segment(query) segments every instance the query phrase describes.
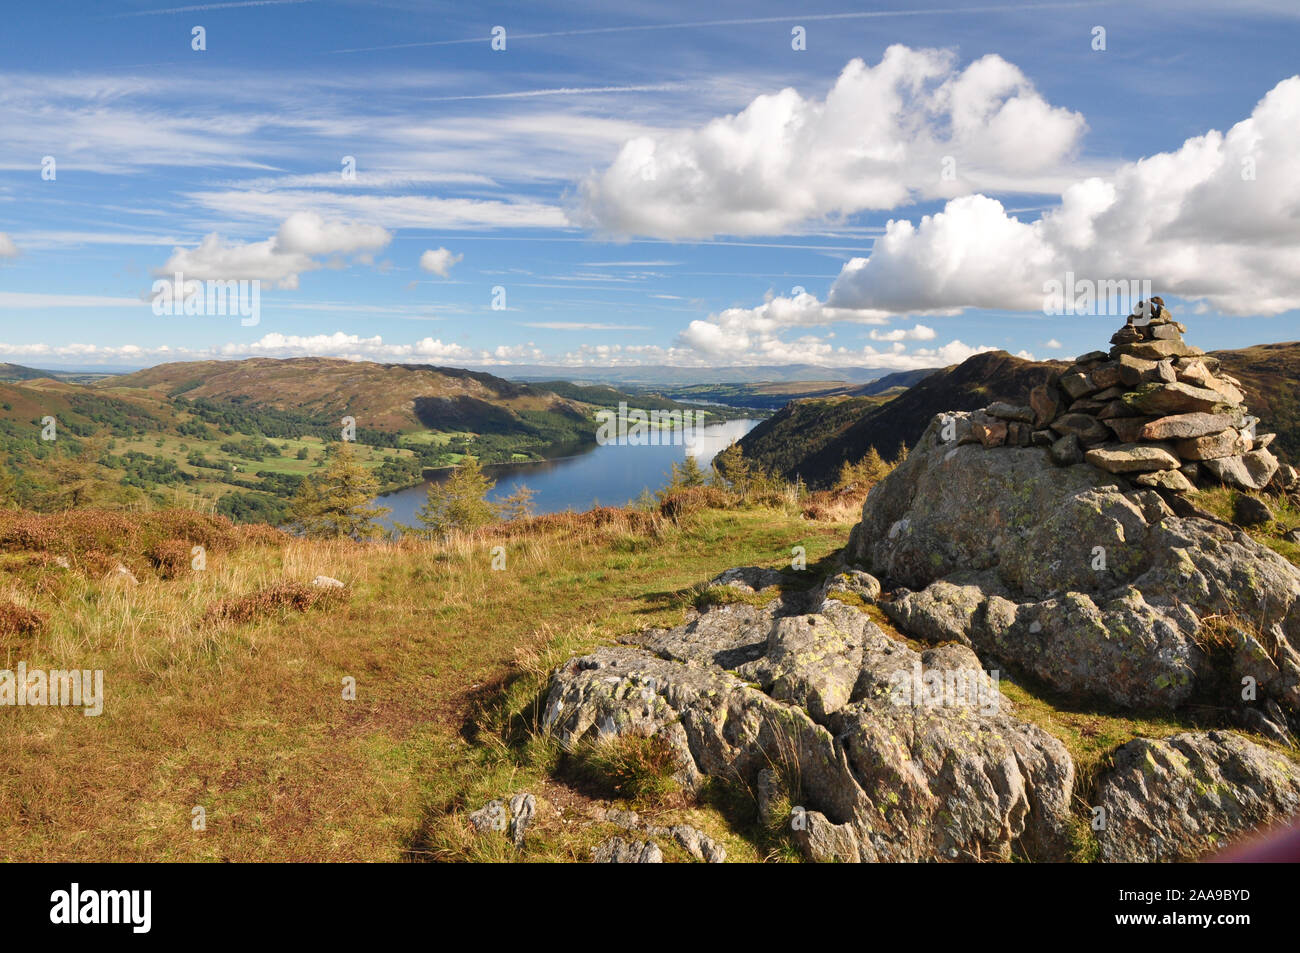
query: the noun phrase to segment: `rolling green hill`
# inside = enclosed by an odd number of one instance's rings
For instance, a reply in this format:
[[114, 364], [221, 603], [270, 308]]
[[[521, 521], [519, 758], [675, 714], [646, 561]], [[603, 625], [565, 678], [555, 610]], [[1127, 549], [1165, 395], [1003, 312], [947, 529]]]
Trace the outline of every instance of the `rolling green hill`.
[[[41, 376], [0, 384], [0, 447], [15, 478], [14, 501], [39, 509], [68, 505], [58, 483], [85, 482], [96, 504], [138, 506], [162, 503], [214, 510], [237, 520], [281, 522], [299, 481], [327, 463], [328, 445], [340, 439], [345, 417], [354, 421], [358, 461], [373, 470], [385, 490], [418, 483], [426, 469], [453, 465], [469, 454], [485, 464], [537, 460], [572, 452], [595, 442], [595, 410], [622, 402], [651, 409], [677, 409], [683, 406], [664, 398], [633, 396], [606, 386], [586, 388], [559, 382], [552, 388], [511, 382], [488, 373], [422, 365], [393, 365], [308, 358], [174, 363], [84, 383]], [[54, 440], [42, 439], [43, 421], [54, 418]]]

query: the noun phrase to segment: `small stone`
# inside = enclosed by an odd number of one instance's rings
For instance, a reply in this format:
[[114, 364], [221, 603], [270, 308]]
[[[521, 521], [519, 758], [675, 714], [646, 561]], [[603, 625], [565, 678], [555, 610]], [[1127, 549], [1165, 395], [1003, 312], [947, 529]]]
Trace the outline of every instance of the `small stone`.
[[1151, 419], [1147, 417], [1115, 417], [1106, 420], [1106, 424], [1115, 434], [1120, 443], [1135, 443], [1145, 439], [1144, 435]]
[[1073, 434], [1068, 434], [1058, 439], [1049, 449], [1049, 456], [1053, 463], [1059, 466], [1069, 466], [1082, 463], [1084, 458], [1084, 454], [1077, 435]]
[[1265, 488], [1277, 472], [1279, 465], [1275, 457], [1267, 450], [1257, 450], [1241, 456], [1233, 456], [1206, 460], [1200, 464], [1210, 479], [1245, 490], [1257, 491]]
[[1241, 455], [1250, 451], [1251, 447], [1247, 439], [1243, 438], [1240, 431], [1230, 429], [1222, 432], [1184, 440], [1180, 440], [1175, 443], [1175, 450], [1181, 458], [1199, 461]]
[[1113, 387], [1122, 383], [1119, 364], [1115, 362], [1107, 362], [1092, 369], [1090, 373], [1094, 383], [1100, 388], [1104, 389]]
[[1179, 493], [1188, 492], [1194, 489], [1194, 484], [1178, 469], [1147, 472], [1139, 474], [1134, 480], [1135, 484], [1152, 488], [1168, 490]]
[[1170, 357], [1199, 355], [1203, 353], [1200, 349], [1190, 347], [1180, 340], [1153, 340], [1118, 346], [1120, 355], [1129, 355], [1149, 360], [1159, 361]]
[[1094, 350], [1078, 357], [1074, 363], [1084, 365], [1091, 364], [1107, 360], [1108, 356], [1107, 352], [1098, 350]]
[[508, 831], [511, 841], [518, 850], [523, 848], [526, 831], [530, 827], [536, 812], [536, 800], [533, 794], [521, 793], [512, 797], [510, 801], [510, 808], [511, 818]]
[[1109, 473], [1126, 473], [1176, 469], [1180, 464], [1179, 459], [1167, 450], [1157, 445], [1132, 444], [1113, 448], [1089, 450], [1085, 455], [1085, 461]]
[[492, 831], [502, 831], [506, 830], [508, 823], [506, 808], [501, 800], [494, 799], [479, 809], [469, 814], [469, 821], [478, 834], [485, 834]]
[[663, 863], [662, 850], [653, 842], [627, 841], [615, 835], [591, 850], [593, 863]]
[[1062, 376], [1060, 380], [1060, 387], [1071, 400], [1077, 400], [1101, 389], [1093, 383], [1088, 374], [1076, 370]]
[[991, 448], [1005, 445], [1007, 439], [1008, 427], [1006, 422], [990, 416], [981, 412], [977, 412], [971, 415], [971, 431], [983, 446]]
[[1155, 378], [1158, 362], [1144, 359], [1127, 354], [1121, 354], [1117, 361], [1122, 384], [1131, 388]]
[[1126, 397], [1126, 402], [1137, 412], [1156, 415], [1202, 412], [1213, 413], [1222, 410], [1223, 398], [1218, 392], [1184, 383], [1153, 383], [1145, 384]]
[[1177, 369], [1177, 379], [1198, 386], [1204, 386], [1214, 377], [1203, 359], [1198, 358], [1180, 360]]
[[1146, 425], [1141, 434], [1141, 439], [1150, 441], [1173, 440], [1187, 440], [1205, 436], [1242, 426], [1241, 414], [1212, 414], [1200, 412], [1167, 416], [1157, 419]]
[[1103, 442], [1111, 437], [1109, 429], [1097, 419], [1089, 415], [1071, 413], [1062, 416], [1052, 423], [1051, 429], [1062, 435], [1071, 434], [1077, 436], [1082, 444], [1090, 444]]
[[1098, 420], [1107, 421], [1114, 418], [1130, 417], [1134, 415], [1131, 408], [1124, 399], [1118, 399], [1108, 403], [1102, 410], [1097, 413]]
[[688, 825], [675, 825], [669, 829], [669, 835], [688, 853], [697, 860], [709, 863], [720, 863], [725, 861], [726, 855], [725, 847], [717, 843], [697, 829]]
[[1300, 529], [1293, 529], [1283, 535], [1282, 539], [1287, 542], [1296, 545], [1300, 545]]
[[985, 409], [985, 414], [1004, 420], [1030, 423], [1036, 418], [1034, 412], [1030, 407], [1013, 405], [1006, 402], [995, 402]]
[[1234, 506], [1233, 521], [1239, 525], [1248, 527], [1261, 525], [1274, 520], [1274, 514], [1264, 501], [1250, 495], [1242, 495], [1237, 498]]
[[311, 586], [319, 588], [345, 588], [345, 584], [339, 580], [325, 575], [316, 575], [311, 582]]
[[1034, 413], [1034, 426], [1040, 429], [1047, 427], [1056, 417], [1060, 410], [1060, 403], [1056, 388], [1038, 384], [1031, 392], [1029, 398], [1030, 406]]

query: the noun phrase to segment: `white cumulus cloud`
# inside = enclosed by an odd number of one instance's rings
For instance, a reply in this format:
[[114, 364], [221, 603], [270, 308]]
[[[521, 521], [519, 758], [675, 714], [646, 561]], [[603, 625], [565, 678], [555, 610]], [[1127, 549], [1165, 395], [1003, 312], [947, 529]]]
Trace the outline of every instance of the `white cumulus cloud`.
[[1180, 148], [1126, 164], [1105, 178], [1088, 178], [1064, 189], [1059, 204], [1031, 223], [1019, 220], [994, 199], [979, 194], [951, 199], [942, 212], [922, 217], [919, 223], [891, 219], [869, 256], [848, 261], [827, 297], [829, 307], [899, 314], [967, 308], [1040, 310], [1048, 282], [1065, 282], [1067, 275], [1092, 282], [1149, 280], [1155, 293], [1191, 300], [1233, 315], [1272, 315], [1300, 307], [1300, 75], [1281, 81], [1263, 97], [1248, 117], [1224, 133], [1214, 130], [1185, 141]]
[[440, 247], [435, 250], [426, 250], [421, 256], [419, 264], [423, 270], [440, 276], [444, 278], [449, 277], [450, 269], [463, 259], [463, 254], [454, 254], [444, 247]]
[[17, 247], [9, 236], [5, 232], [0, 232], [0, 258], [15, 257], [18, 253]]
[[178, 271], [188, 280], [264, 280], [282, 288], [297, 289], [300, 274], [323, 267], [321, 256], [356, 255], [366, 263], [372, 253], [386, 246], [391, 239], [390, 233], [379, 226], [326, 220], [314, 211], [295, 212], [284, 220], [276, 234], [264, 241], [244, 243], [227, 240], [216, 232], [206, 235], [196, 248], [175, 248], [168, 260], [156, 273], [169, 278]]
[[951, 197], [994, 182], [1003, 191], [1035, 190], [1031, 175], [1054, 171], [1076, 148], [1086, 125], [1081, 114], [1048, 104], [1018, 68], [996, 55], [987, 55], [959, 71], [953, 52], [893, 45], [875, 67], [855, 58], [848, 64], [824, 99], [807, 98], [791, 88], [758, 97], [739, 113], [714, 119], [704, 126], [630, 138], [605, 172], [589, 175], [580, 186], [580, 219], [612, 233], [674, 238], [788, 233], [797, 224], [870, 210], [891, 209], [920, 198]]

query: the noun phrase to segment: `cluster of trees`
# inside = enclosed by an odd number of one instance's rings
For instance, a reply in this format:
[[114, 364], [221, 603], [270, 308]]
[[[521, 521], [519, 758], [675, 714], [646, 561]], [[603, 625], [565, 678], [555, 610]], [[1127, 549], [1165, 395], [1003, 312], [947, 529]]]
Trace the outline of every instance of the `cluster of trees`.
[[[381, 485], [375, 474], [357, 462], [348, 441], [333, 446], [328, 467], [319, 476], [303, 478], [291, 503], [290, 511], [294, 524], [309, 537], [369, 539], [384, 536], [387, 531], [377, 521], [390, 512], [389, 508], [376, 506], [372, 502]], [[525, 517], [532, 514], [532, 490], [522, 486], [499, 503], [487, 499], [495, 484], [483, 471], [477, 459], [467, 458], [443, 483], [430, 483], [425, 505], [417, 511], [418, 527], [400, 525], [400, 530], [429, 538], [443, 538], [454, 532], [471, 532], [500, 521]]]

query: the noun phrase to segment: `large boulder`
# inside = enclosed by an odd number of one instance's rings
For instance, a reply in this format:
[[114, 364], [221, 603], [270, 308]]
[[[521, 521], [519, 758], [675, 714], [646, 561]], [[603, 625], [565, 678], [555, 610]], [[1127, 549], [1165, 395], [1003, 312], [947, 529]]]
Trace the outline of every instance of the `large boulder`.
[[651, 631], [641, 645], [605, 646], [554, 671], [542, 721], [567, 746], [619, 735], [658, 735], [667, 739], [679, 757], [679, 779], [689, 790], [710, 776], [740, 779], [765, 795], [759, 809], [771, 811], [775, 773], [786, 778], [792, 836], [811, 859], [850, 861], [976, 860], [1002, 857], [1061, 858], [1068, 842], [1074, 768], [1065, 746], [1038, 727], [1019, 720], [973, 652], [955, 645], [921, 653], [884, 633], [861, 610], [820, 592], [784, 596], [762, 608], [745, 605], [714, 606], [676, 629]]
[[[955, 640], [972, 646], [986, 660], [1027, 671], [1072, 697], [1099, 699], [1130, 708], [1174, 707], [1211, 693], [1217, 703], [1239, 702], [1240, 687], [1226, 681], [1245, 652], [1258, 670], [1259, 702], [1275, 699], [1294, 724], [1300, 709], [1300, 570], [1241, 531], [1208, 519], [1177, 516], [1161, 495], [1088, 465], [1057, 468], [1043, 449], [989, 448], [945, 442], [936, 418], [906, 460], [872, 490], [849, 540], [848, 558], [898, 592], [880, 605], [908, 634], [930, 641]], [[1226, 621], [1252, 638], [1220, 639]], [[1256, 659], [1256, 646], [1267, 646], [1265, 660]]]
[[1300, 811], [1300, 770], [1288, 758], [1230, 732], [1214, 731], [1206, 733], [1183, 733], [1161, 740], [1139, 738], [1119, 748], [1113, 757], [1114, 767], [1098, 782], [1096, 805], [1102, 809], [1098, 838], [1102, 860], [1122, 862], [1190, 861], [1220, 848], [1247, 832], [1279, 822]]

